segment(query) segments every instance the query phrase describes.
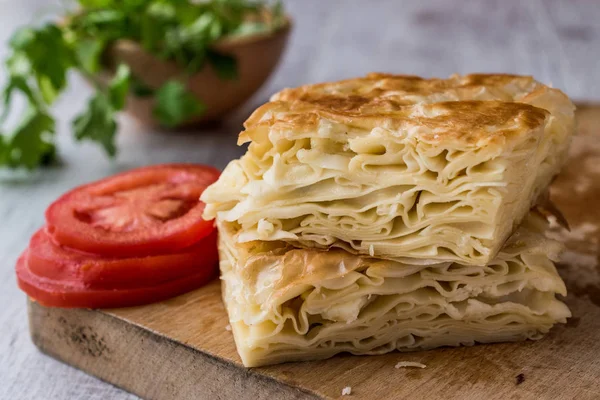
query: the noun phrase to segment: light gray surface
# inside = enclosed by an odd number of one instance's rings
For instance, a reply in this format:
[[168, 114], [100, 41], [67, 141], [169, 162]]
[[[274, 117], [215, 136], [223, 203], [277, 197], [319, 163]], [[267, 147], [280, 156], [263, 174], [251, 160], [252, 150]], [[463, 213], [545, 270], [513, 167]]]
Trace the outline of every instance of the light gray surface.
[[[429, 76], [446, 76], [454, 72], [515, 72], [533, 75], [564, 90], [577, 100], [600, 101], [600, 6], [593, 0], [567, 1], [435, 1], [294, 0], [286, 2], [295, 20], [295, 27], [289, 50], [281, 66], [269, 83], [253, 100], [221, 126], [203, 133], [181, 134], [149, 132], [126, 117], [122, 117], [122, 129], [119, 139], [120, 154], [114, 162], [108, 161], [94, 145], [73, 145], [68, 128], [68, 122], [81, 105], [89, 90], [77, 77], [73, 77], [71, 88], [55, 109], [60, 121], [59, 148], [65, 165], [41, 172], [26, 180], [0, 183], [0, 369], [0, 399], [126, 399], [135, 397], [39, 353], [31, 343], [28, 334], [24, 295], [16, 288], [13, 267], [19, 252], [23, 250], [30, 236], [43, 222], [43, 211], [52, 200], [71, 187], [134, 166], [165, 162], [182, 161], [208, 163], [221, 168], [231, 159], [240, 155], [242, 150], [235, 147], [235, 138], [242, 121], [249, 111], [268, 98], [268, 94], [285, 86], [355, 76], [371, 71], [396, 72]], [[0, 1], [0, 41], [4, 42], [16, 26], [28, 21], [50, 3], [42, 0]], [[3, 58], [7, 51], [2, 45], [0, 54]]]

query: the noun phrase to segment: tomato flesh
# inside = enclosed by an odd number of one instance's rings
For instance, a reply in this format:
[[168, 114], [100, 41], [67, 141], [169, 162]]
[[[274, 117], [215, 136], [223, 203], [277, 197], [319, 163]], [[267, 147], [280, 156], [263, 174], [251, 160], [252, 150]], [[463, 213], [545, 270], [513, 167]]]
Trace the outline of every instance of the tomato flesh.
[[35, 300], [46, 306], [72, 308], [108, 308], [140, 305], [166, 299], [200, 287], [218, 275], [217, 232], [213, 223], [202, 219], [204, 205], [199, 198], [206, 187], [218, 178], [219, 172], [212, 167], [188, 164], [167, 164], [136, 169], [76, 188], [61, 197], [46, 210], [46, 226], [33, 235], [28, 248], [17, 261], [16, 270], [19, 287]]
[[218, 261], [217, 240], [216, 230], [192, 246], [176, 253], [141, 257], [122, 258], [106, 257], [82, 252], [66, 248], [53, 242], [45, 230], [41, 228], [31, 239], [28, 251], [27, 262], [31, 273], [37, 276], [55, 281], [75, 283], [80, 281], [85, 287], [94, 288], [123, 288], [142, 287], [160, 283], [198, 273], [202, 269], [209, 269], [214, 268]]
[[46, 212], [49, 233], [56, 242], [77, 250], [106, 256], [123, 257], [147, 256], [175, 252], [189, 247], [214, 230], [212, 221], [205, 221], [202, 217], [204, 205], [199, 198], [204, 189], [218, 178], [219, 171], [211, 167], [188, 164], [169, 164], [136, 169], [76, 188], [61, 197], [50, 206]]
[[104, 308], [127, 307], [141, 305], [163, 300], [182, 294], [200, 287], [216, 277], [216, 268], [204, 268], [191, 275], [150, 286], [118, 289], [90, 289], [80, 282], [63, 283], [40, 277], [32, 273], [27, 262], [27, 256], [25, 252], [17, 262], [16, 270], [19, 287], [40, 304], [49, 307], [76, 308]]

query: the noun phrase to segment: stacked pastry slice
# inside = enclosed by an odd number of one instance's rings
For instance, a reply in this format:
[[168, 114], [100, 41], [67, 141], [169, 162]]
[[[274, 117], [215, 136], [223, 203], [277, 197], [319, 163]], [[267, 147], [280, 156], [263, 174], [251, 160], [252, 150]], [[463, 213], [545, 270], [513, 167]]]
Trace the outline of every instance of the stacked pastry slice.
[[570, 312], [554, 295], [565, 294], [565, 287], [552, 264], [561, 246], [544, 237], [545, 219], [530, 211], [564, 163], [574, 126], [573, 105], [562, 92], [545, 86], [528, 77], [501, 75], [470, 75], [439, 79], [373, 74], [363, 78], [283, 90], [249, 117], [239, 143], [250, 142], [247, 154], [229, 164], [218, 181], [204, 192], [205, 218], [216, 218], [219, 230], [223, 294], [240, 356], [246, 366], [329, 357], [337, 353], [371, 354], [463, 344], [538, 338], [557, 322], [565, 322]]

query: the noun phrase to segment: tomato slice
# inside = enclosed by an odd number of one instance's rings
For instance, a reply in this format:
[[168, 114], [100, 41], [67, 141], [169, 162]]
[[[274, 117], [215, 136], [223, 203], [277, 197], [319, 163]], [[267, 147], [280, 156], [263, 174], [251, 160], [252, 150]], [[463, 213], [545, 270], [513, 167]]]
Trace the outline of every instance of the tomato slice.
[[192, 246], [176, 253], [143, 257], [121, 258], [110, 258], [77, 251], [55, 244], [47, 234], [44, 228], [33, 235], [30, 242], [27, 261], [32, 274], [63, 283], [70, 283], [81, 282], [85, 287], [94, 288], [125, 288], [142, 287], [160, 283], [198, 273], [202, 269], [214, 269], [218, 261], [217, 242], [217, 235], [216, 230]]
[[19, 287], [35, 300], [44, 306], [70, 308], [108, 308], [137, 306], [167, 299], [201, 287], [216, 276], [216, 268], [205, 268], [192, 275], [172, 280], [153, 286], [124, 289], [89, 289], [82, 283], [70, 282], [66, 284], [33, 274], [27, 262], [27, 256], [25, 252], [18, 260], [16, 268], [18, 283]]
[[79, 187], [65, 194], [52, 204], [46, 212], [48, 231], [54, 240], [65, 246], [86, 252], [108, 256], [126, 257], [155, 255], [175, 252], [190, 246], [215, 230], [212, 221], [206, 221], [201, 217], [205, 205], [198, 199], [204, 189], [218, 178], [220, 172], [212, 167], [190, 164], [165, 164], [139, 168]]

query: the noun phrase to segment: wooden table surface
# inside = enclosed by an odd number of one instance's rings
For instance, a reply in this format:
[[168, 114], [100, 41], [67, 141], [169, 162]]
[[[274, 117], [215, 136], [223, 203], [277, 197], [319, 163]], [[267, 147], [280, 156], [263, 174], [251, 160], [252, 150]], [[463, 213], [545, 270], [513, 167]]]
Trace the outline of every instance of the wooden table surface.
[[[129, 399], [133, 396], [41, 354], [30, 341], [27, 324], [25, 296], [16, 288], [13, 264], [31, 235], [43, 222], [43, 211], [54, 198], [71, 187], [122, 170], [141, 165], [178, 161], [209, 163], [222, 169], [229, 160], [240, 155], [242, 150], [235, 146], [235, 138], [248, 112], [266, 100], [269, 94], [285, 86], [355, 76], [372, 71], [408, 73], [429, 76], [446, 76], [454, 72], [511, 72], [535, 75], [540, 80], [565, 90], [575, 100], [600, 103], [600, 8], [594, 0], [534, 1], [436, 1], [290, 0], [285, 3], [296, 21], [290, 47], [280, 67], [270, 81], [250, 102], [221, 125], [198, 133], [163, 133], [150, 131], [124, 116], [118, 142], [120, 153], [115, 161], [108, 161], [98, 148], [90, 144], [76, 145], [71, 140], [68, 122], [79, 109], [90, 90], [74, 75], [70, 89], [54, 109], [59, 121], [59, 147], [63, 165], [42, 171], [24, 179], [4, 179], [0, 183], [0, 302], [0, 399]], [[45, 9], [57, 6], [58, 1], [32, 0], [9, 1], [0, 0], [0, 41], [4, 43], [16, 26], [30, 21]], [[1, 44], [0, 57], [4, 58], [7, 49]], [[0, 82], [6, 78], [3, 68], [0, 73]]]

